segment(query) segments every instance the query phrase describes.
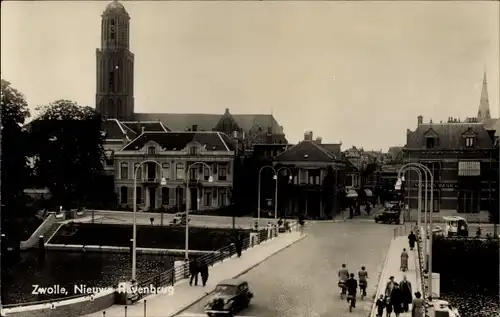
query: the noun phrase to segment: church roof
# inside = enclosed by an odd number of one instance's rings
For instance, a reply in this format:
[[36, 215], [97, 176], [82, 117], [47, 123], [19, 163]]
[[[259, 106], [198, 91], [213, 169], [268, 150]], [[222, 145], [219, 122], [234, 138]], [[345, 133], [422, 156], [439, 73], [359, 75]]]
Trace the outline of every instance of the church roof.
[[107, 119], [102, 122], [101, 128], [105, 135], [105, 139], [116, 139], [114, 140], [122, 139], [126, 139], [131, 140], [136, 137], [136, 133], [128, 128], [126, 126], [116, 119]]
[[[221, 114], [192, 114], [170, 113], [135, 113], [134, 116], [135, 120], [144, 121], [161, 121], [162, 123], [173, 131], [185, 131], [192, 128], [196, 124], [198, 131], [212, 131], [220, 120], [222, 116]], [[271, 125], [273, 134], [283, 134], [283, 129], [276, 120], [272, 114], [232, 114], [232, 116], [238, 125], [243, 131], [248, 132], [255, 126], [262, 126], [263, 130], [267, 132], [267, 127]]]
[[322, 147], [318, 145], [314, 142], [309, 140], [304, 140], [295, 145], [291, 147], [284, 152], [274, 157], [273, 160], [279, 162], [305, 161], [318, 162], [332, 162], [335, 160], [335, 156]]
[[490, 119], [491, 119], [489, 101], [487, 87], [487, 82], [486, 71], [483, 76], [483, 79], [482, 88], [479, 107], [477, 117], [478, 121], [484, 121]]
[[407, 131], [407, 143], [405, 147], [407, 149], [424, 149], [426, 146], [426, 135], [434, 132], [438, 139], [435, 149], [460, 149], [464, 148], [463, 138], [463, 134], [469, 131], [476, 135], [476, 140], [477, 148], [490, 148], [494, 146], [483, 123], [456, 122], [451, 123], [428, 123], [420, 124], [415, 131]]
[[333, 155], [338, 159], [340, 159], [341, 155], [341, 145], [343, 144], [329, 144], [325, 143], [327, 144], [319, 144], [319, 146], [323, 148]]
[[121, 123], [131, 130], [138, 134], [142, 133], [142, 128], [146, 132], [165, 132], [172, 131], [166, 127], [159, 121], [121, 121]]
[[128, 14], [125, 8], [121, 3], [116, 0], [113, 0], [112, 2], [107, 5], [105, 10], [103, 14], [119, 14], [128, 15]]
[[142, 149], [146, 143], [152, 141], [160, 145], [164, 150], [168, 151], [183, 150], [190, 142], [196, 142], [205, 147], [207, 151], [234, 151], [235, 145], [233, 141], [226, 135], [220, 132], [204, 131], [200, 131], [194, 132], [191, 131], [187, 132], [144, 132], [123, 148], [122, 151], [133, 151]]

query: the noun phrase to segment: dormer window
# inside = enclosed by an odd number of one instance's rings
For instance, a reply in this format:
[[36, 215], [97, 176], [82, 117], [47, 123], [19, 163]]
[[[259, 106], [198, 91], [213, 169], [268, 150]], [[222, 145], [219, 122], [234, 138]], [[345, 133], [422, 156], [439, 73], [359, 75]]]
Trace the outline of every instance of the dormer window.
[[199, 150], [198, 147], [192, 146], [194, 147], [190, 147], [189, 150], [189, 154], [192, 155], [197, 155], [199, 154]]
[[426, 137], [426, 148], [429, 149], [435, 148], [436, 144], [436, 139], [432, 137], [428, 137], [427, 139]]
[[147, 149], [147, 153], [150, 154], [156, 154], [156, 148], [153, 146], [149, 146]]
[[475, 138], [473, 137], [466, 137], [465, 140], [465, 146], [469, 148], [475, 146]]

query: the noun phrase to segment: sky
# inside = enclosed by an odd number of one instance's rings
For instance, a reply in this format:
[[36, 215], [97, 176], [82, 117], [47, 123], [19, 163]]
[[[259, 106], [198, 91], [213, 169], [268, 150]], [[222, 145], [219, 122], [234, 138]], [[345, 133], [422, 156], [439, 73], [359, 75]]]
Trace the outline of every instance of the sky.
[[[131, 16], [131, 50], [135, 55], [135, 112], [188, 113], [223, 113], [227, 107], [231, 113], [273, 113], [291, 143], [301, 140], [305, 130], [311, 130], [325, 142], [334, 143], [341, 141], [343, 150], [354, 145], [369, 150], [385, 150], [394, 145], [405, 145], [407, 129], [415, 129], [418, 114], [438, 122], [452, 116], [461, 118], [477, 116], [483, 73], [487, 71], [491, 116], [499, 117], [500, 6], [498, 1], [395, 2], [245, 1], [240, 2], [184, 1], [124, 1], [124, 5]], [[96, 72], [95, 50], [100, 46], [100, 16], [108, 1], [2, 1], [1, 6], [1, 76], [24, 94], [31, 108], [59, 99], [69, 99], [95, 108]]]

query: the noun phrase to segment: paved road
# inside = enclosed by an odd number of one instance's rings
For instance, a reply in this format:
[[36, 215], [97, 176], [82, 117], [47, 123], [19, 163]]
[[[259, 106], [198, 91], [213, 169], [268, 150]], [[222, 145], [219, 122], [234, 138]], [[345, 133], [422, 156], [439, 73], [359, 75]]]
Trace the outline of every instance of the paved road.
[[[371, 307], [372, 300], [378, 277], [377, 270], [381, 269], [393, 231], [393, 226], [370, 223], [356, 222], [352, 220], [348, 223], [313, 223], [307, 230], [309, 235], [303, 240], [267, 260], [260, 265], [243, 276], [249, 283], [255, 297], [249, 308], [239, 314], [242, 316], [271, 317], [330, 317], [335, 316], [366, 317]], [[365, 300], [359, 302], [355, 310], [349, 315], [347, 302], [340, 300], [339, 294], [337, 272], [343, 262], [355, 271], [363, 265], [367, 266], [371, 278], [369, 288], [371, 292]], [[204, 316], [203, 307], [207, 300], [207, 297], [177, 316], [182, 317], [191, 317]]]

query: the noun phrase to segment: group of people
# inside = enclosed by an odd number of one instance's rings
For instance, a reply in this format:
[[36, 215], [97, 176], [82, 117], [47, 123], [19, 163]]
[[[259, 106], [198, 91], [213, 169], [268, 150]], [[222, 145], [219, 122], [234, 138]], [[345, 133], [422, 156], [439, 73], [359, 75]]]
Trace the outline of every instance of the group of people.
[[405, 274], [399, 283], [395, 281], [393, 276], [390, 277], [385, 289], [385, 294], [381, 294], [376, 303], [377, 309], [377, 316], [382, 316], [385, 309], [386, 313], [386, 317], [390, 317], [393, 312], [398, 317], [402, 313], [409, 312], [409, 305], [412, 304], [412, 317], [422, 317], [423, 301], [420, 291], [415, 293], [415, 297], [413, 300], [412, 291], [412, 286], [410, 281], [408, 281]]
[[359, 285], [353, 273], [349, 273], [346, 264], [342, 264], [342, 268], [338, 271], [339, 281], [338, 286], [342, 289], [341, 296], [346, 295], [347, 302], [350, 303], [350, 308], [355, 308], [356, 304], [356, 300], [357, 290], [359, 286], [362, 296], [366, 296], [366, 293], [368, 274], [364, 265], [358, 272]]
[[[196, 287], [198, 284], [198, 276], [201, 275], [201, 279], [203, 287], [204, 285], [205, 287], [209, 276], [209, 272], [208, 265], [203, 259], [194, 259], [189, 262], [189, 272], [190, 274], [189, 285], [192, 286], [193, 282]], [[185, 261], [189, 261], [187, 258]]]

